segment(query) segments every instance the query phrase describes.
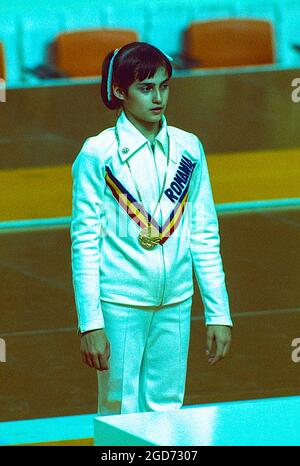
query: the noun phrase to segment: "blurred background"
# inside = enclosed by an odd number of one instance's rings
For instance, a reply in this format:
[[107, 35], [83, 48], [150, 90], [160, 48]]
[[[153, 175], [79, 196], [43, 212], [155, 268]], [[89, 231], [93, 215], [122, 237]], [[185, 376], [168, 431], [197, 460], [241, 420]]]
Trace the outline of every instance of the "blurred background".
[[107, 2], [92, 0], [66, 0], [62, 2], [55, 0], [51, 1], [51, 5], [45, 0], [33, 0], [30, 4], [25, 0], [2, 0], [0, 6], [0, 40], [4, 47], [6, 70], [6, 78], [9, 85], [22, 82], [32, 82], [33, 76], [26, 69], [52, 63], [51, 49], [60, 32], [91, 28], [118, 28], [133, 29], [138, 34], [139, 40], [149, 42], [164, 50], [167, 54], [181, 54], [184, 50], [184, 34], [192, 22], [231, 18], [252, 18], [269, 21], [272, 25], [274, 35], [275, 55], [275, 62], [284, 66], [299, 64], [300, 56], [296, 46], [300, 47], [300, 36], [299, 25], [300, 19], [299, 2], [295, 0], [224, 0], [220, 3], [213, 0], [153, 0], [149, 2], [142, 0], [111, 0]]

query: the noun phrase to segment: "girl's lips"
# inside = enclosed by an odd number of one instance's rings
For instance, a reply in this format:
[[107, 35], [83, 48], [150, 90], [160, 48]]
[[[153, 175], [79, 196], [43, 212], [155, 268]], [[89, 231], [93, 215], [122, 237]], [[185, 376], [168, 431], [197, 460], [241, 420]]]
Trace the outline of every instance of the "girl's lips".
[[162, 112], [163, 109], [161, 108], [155, 108], [150, 110], [152, 111], [151, 112], [155, 113], [159, 113]]

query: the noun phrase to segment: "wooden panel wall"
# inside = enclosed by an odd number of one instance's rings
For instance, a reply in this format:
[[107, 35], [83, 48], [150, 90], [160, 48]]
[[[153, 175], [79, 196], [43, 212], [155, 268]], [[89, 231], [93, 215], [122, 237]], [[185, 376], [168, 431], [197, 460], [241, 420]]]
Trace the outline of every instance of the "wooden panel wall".
[[[300, 103], [293, 103], [291, 96], [293, 79], [300, 76], [300, 68], [293, 70], [250, 72], [244, 73], [177, 77], [172, 80], [169, 104], [166, 116], [169, 124], [196, 133], [203, 142], [207, 153], [225, 152], [263, 149], [300, 147]], [[116, 113], [105, 108], [100, 100], [100, 83], [20, 89], [8, 89], [6, 95], [6, 103], [0, 104], [0, 168], [7, 167], [68, 163], [72, 161], [86, 138], [114, 125]]]

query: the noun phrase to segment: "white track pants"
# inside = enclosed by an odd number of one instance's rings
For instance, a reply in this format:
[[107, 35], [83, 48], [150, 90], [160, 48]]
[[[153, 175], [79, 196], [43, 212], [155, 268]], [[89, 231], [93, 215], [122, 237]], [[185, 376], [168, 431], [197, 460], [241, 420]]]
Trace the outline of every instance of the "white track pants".
[[192, 296], [186, 300], [179, 303], [163, 306], [157, 309], [112, 303], [102, 301], [102, 307], [105, 325], [105, 332], [110, 344], [111, 353], [108, 371], [97, 371], [98, 383], [98, 415], [111, 415], [115, 414], [178, 409], [182, 406], [184, 397], [190, 333], [190, 323]]

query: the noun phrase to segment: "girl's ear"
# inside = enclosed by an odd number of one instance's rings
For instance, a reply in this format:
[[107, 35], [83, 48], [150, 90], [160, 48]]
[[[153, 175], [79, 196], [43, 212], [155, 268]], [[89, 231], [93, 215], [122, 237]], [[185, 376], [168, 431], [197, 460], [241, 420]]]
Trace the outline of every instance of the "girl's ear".
[[115, 96], [116, 97], [120, 100], [124, 100], [125, 98], [125, 93], [122, 89], [117, 86], [113, 85], [113, 93]]

